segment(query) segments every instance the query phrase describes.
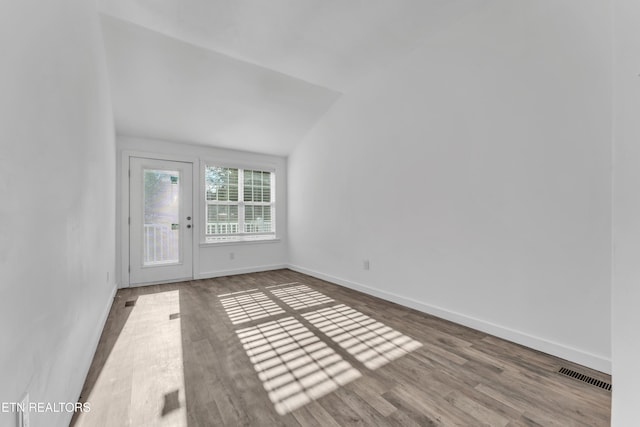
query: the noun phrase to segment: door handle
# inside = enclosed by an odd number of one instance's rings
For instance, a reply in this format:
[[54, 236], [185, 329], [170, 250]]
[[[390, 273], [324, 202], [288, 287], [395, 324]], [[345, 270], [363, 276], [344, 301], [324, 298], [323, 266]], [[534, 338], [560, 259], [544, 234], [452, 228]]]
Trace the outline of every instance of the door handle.
[[189, 229], [192, 227], [191, 224], [188, 224], [187, 227]]
[[191, 216], [189, 216], [185, 219], [190, 220], [191, 220]]

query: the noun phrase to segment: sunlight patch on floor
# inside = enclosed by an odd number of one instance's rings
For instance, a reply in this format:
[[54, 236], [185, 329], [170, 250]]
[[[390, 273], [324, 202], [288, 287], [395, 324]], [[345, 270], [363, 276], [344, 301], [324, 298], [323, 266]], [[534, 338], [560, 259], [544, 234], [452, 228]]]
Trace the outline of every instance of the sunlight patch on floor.
[[314, 290], [306, 285], [300, 285], [291, 287], [272, 290], [271, 293], [295, 310], [306, 308], [335, 301], [333, 299], [321, 293]]
[[[83, 396], [91, 405], [91, 411], [80, 414], [74, 426], [116, 425], [147, 426], [187, 426], [182, 344], [181, 319], [171, 315], [180, 312], [180, 300], [178, 290], [138, 296], [135, 305], [125, 309], [131, 311], [116, 340], [88, 396]], [[125, 303], [117, 299], [116, 303]]]
[[283, 313], [285, 312], [262, 292], [255, 292], [253, 293], [227, 297], [219, 299], [231, 321], [234, 325]]
[[236, 332], [276, 410], [281, 415], [288, 413], [333, 391], [339, 387], [361, 376], [360, 372], [354, 368], [338, 354], [293, 317], [289, 317], [240, 330]]
[[422, 346], [419, 342], [345, 305], [341, 304], [311, 312], [302, 314], [304, 318], [370, 369], [376, 369]]

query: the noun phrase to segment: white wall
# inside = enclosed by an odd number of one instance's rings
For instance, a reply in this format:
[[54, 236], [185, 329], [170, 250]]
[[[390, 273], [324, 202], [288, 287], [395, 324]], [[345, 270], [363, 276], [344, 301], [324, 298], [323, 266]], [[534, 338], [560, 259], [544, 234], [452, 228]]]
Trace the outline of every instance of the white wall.
[[[114, 270], [115, 238], [115, 144], [103, 48], [97, 15], [92, 2], [79, 0], [22, 0], [17, 2], [2, 2], [0, 9], [0, 51], [3, 57], [0, 72], [0, 311], [0, 402], [17, 402], [29, 391], [31, 402], [75, 402], [79, 395], [115, 290]], [[31, 419], [33, 426], [67, 426], [72, 414], [61, 413], [32, 414]], [[14, 414], [0, 413], [0, 426], [15, 426]]]
[[[194, 162], [195, 177], [194, 182], [194, 208], [200, 216], [204, 215], [204, 202], [199, 195], [200, 162], [214, 161], [218, 160], [233, 165], [253, 167], [270, 167], [276, 169], [276, 233], [279, 240], [275, 241], [200, 244], [200, 225], [197, 220], [194, 224], [194, 279], [274, 269], [286, 267], [288, 259], [287, 242], [287, 174], [286, 159], [281, 157], [174, 142], [125, 136], [117, 136], [118, 156], [118, 212], [122, 211], [122, 197], [127, 188], [122, 186], [122, 152], [158, 154]], [[122, 219], [123, 215], [118, 215], [118, 269], [121, 286], [127, 281], [122, 275]], [[230, 256], [230, 252], [234, 252], [234, 260]]]
[[[289, 158], [289, 225], [291, 262], [295, 268], [423, 310], [604, 371], [610, 371], [611, 130], [610, 7], [600, 0], [494, 1], [480, 12], [439, 33], [405, 58], [367, 79], [340, 99]], [[370, 260], [371, 270], [363, 270], [364, 259]]]
[[615, 0], [614, 5], [614, 51], [615, 55], [614, 68], [614, 225], [614, 275], [612, 295], [613, 328], [612, 343], [613, 371], [612, 426], [634, 426], [638, 424], [638, 403], [640, 399], [640, 370], [638, 366], [638, 356], [640, 349], [640, 172], [640, 28], [640, 4], [635, 0]]

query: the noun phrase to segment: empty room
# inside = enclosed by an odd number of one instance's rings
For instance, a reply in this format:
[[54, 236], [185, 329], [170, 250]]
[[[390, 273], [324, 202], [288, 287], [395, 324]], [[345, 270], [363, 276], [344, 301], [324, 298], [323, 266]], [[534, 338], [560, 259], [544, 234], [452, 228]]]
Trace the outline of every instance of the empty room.
[[640, 393], [640, 107], [640, 4], [635, 0], [3, 0], [0, 9], [0, 427], [117, 426], [639, 426]]

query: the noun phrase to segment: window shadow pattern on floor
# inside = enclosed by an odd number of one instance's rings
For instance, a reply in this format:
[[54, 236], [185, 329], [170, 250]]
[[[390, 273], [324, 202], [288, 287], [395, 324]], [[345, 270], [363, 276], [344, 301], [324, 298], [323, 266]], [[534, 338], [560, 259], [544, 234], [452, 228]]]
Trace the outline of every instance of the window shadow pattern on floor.
[[277, 412], [281, 415], [288, 413], [333, 391], [339, 387], [361, 376], [360, 372], [354, 368], [338, 354], [292, 316], [236, 331], [238, 336]]
[[247, 293], [239, 292], [234, 294], [219, 295], [220, 301], [231, 321], [234, 325], [244, 323], [263, 318], [285, 313], [282, 309], [262, 292]]
[[342, 304], [302, 314], [302, 317], [308, 321], [368, 368], [374, 370], [422, 346], [421, 343], [345, 305]]
[[237, 330], [236, 333], [241, 343], [278, 414], [284, 415], [317, 399], [360, 377], [362, 373], [304, 325], [301, 321], [307, 321], [369, 369], [374, 370], [422, 346], [419, 342], [343, 304], [287, 315], [285, 309], [267, 296], [267, 290], [290, 308], [297, 311], [336, 301], [304, 284], [296, 283], [268, 286], [264, 292], [254, 289], [219, 295], [220, 301], [231, 321], [235, 325], [275, 316], [280, 318]]
[[313, 289], [306, 285], [299, 285], [271, 290], [271, 293], [293, 309], [298, 310], [335, 301], [331, 298]]

